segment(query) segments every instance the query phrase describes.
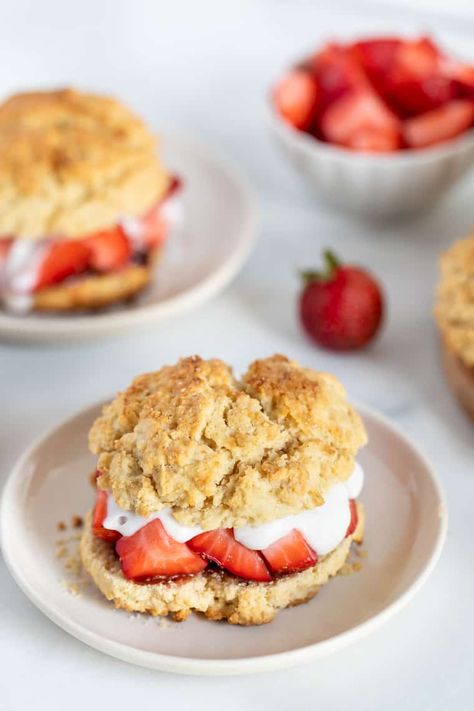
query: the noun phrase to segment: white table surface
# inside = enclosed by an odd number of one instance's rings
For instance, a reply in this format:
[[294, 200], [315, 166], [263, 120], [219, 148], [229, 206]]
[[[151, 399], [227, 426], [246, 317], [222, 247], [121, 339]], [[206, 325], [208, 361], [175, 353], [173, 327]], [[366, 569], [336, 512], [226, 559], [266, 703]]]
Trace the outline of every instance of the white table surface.
[[[302, 2], [82, 2], [17, 2], [2, 6], [0, 17], [0, 94], [22, 87], [71, 83], [119, 94], [157, 126], [179, 128], [201, 138], [239, 166], [255, 186], [261, 213], [261, 234], [252, 258], [230, 288], [206, 306], [173, 322], [103, 342], [56, 347], [0, 346], [0, 450], [2, 479], [31, 438], [76, 410], [127, 385], [132, 376], [189, 354], [223, 357], [241, 370], [253, 358], [281, 351], [311, 366], [332, 371], [342, 379], [353, 397], [363, 399], [392, 418], [435, 463], [447, 494], [451, 524], [443, 557], [428, 584], [399, 616], [364, 641], [316, 664], [262, 676], [239, 678], [182, 678], [133, 667], [92, 650], [55, 627], [20, 592], [0, 561], [0, 709], [123, 709], [138, 708], [249, 709], [414, 709], [472, 709], [474, 658], [473, 430], [452, 401], [441, 375], [431, 309], [438, 251], [474, 224], [473, 181], [469, 179], [431, 214], [415, 222], [384, 228], [362, 225], [317, 205], [274, 149], [265, 126], [264, 93], [269, 82], [287, 60], [327, 35], [375, 30], [434, 30], [451, 46], [470, 54], [474, 17], [471, 2], [443, 3], [423, 0], [416, 3], [362, 2]], [[301, 336], [295, 317], [296, 269], [317, 263], [321, 247], [329, 245], [346, 257], [371, 267], [385, 284], [389, 309], [383, 334], [373, 349], [361, 354], [336, 356], [315, 349]]]

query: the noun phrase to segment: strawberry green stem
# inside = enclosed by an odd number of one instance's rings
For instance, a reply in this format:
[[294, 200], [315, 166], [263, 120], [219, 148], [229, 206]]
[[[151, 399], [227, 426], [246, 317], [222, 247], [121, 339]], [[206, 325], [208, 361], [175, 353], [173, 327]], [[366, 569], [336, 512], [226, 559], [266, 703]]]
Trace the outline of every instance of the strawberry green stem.
[[324, 250], [323, 255], [323, 261], [324, 267], [322, 271], [309, 270], [300, 272], [301, 277], [305, 285], [307, 285], [315, 281], [322, 282], [328, 281], [333, 278], [335, 273], [340, 267], [340, 262], [336, 255], [330, 250]]

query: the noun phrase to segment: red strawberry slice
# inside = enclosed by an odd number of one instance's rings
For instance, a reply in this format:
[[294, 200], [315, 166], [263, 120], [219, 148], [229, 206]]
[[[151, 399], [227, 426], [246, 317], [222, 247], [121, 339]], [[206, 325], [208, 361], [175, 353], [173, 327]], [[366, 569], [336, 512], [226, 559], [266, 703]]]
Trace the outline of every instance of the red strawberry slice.
[[187, 545], [194, 551], [198, 552], [235, 575], [248, 580], [253, 580], [266, 583], [272, 579], [263, 559], [258, 551], [252, 550], [247, 548], [235, 540], [232, 529], [226, 529], [222, 528], [200, 534], [189, 541]]
[[159, 206], [156, 206], [140, 219], [141, 237], [145, 245], [152, 247], [157, 247], [165, 241], [168, 230], [168, 223], [167, 221], [161, 212]]
[[6, 258], [12, 244], [13, 240], [9, 238], [1, 238], [0, 241], [0, 262], [4, 261]]
[[348, 93], [366, 89], [368, 85], [367, 78], [358, 60], [356, 53], [350, 49], [336, 44], [330, 44], [308, 61], [313, 70], [320, 90], [320, 107], [321, 111]]
[[355, 54], [370, 78], [378, 82], [390, 69], [394, 60], [396, 53], [402, 42], [399, 38], [391, 37], [373, 38], [356, 42], [352, 45]]
[[168, 199], [177, 193], [182, 189], [182, 179], [176, 176], [172, 176], [167, 190], [165, 194], [161, 200], [161, 202]]
[[117, 531], [104, 528], [103, 523], [107, 515], [107, 491], [99, 489], [97, 491], [96, 501], [93, 516], [92, 527], [92, 531], [95, 536], [107, 541], [114, 542], [118, 540], [122, 535]]
[[277, 108], [280, 114], [285, 120], [298, 129], [307, 129], [310, 125], [314, 117], [316, 111], [318, 100], [318, 88], [316, 82], [309, 72], [300, 69], [296, 69], [287, 73], [280, 81], [275, 88], [273, 97]]
[[401, 116], [413, 116], [434, 109], [455, 98], [455, 82], [442, 71], [443, 58], [439, 51], [429, 38], [424, 37], [418, 40], [401, 43], [397, 49], [393, 61], [392, 66], [380, 88], [385, 98]]
[[474, 99], [474, 66], [465, 64], [449, 58], [443, 58], [443, 67], [444, 73], [452, 79], [456, 89], [456, 93], [459, 98], [465, 98]]
[[159, 519], [155, 519], [146, 525], [131, 536], [120, 538], [116, 545], [116, 551], [119, 557], [123, 573], [126, 578], [139, 582], [150, 580], [156, 577], [196, 574], [205, 569], [207, 564], [200, 555], [195, 554], [185, 543], [179, 543], [168, 535]]
[[354, 533], [356, 529], [358, 524], [358, 520], [357, 505], [355, 499], [350, 499], [349, 504], [351, 517], [349, 525], [346, 534], [346, 538]]
[[96, 271], [103, 272], [113, 271], [121, 268], [125, 266], [130, 258], [131, 250], [130, 244], [125, 234], [120, 226], [115, 226], [109, 230], [98, 232], [85, 238], [83, 242], [89, 251], [89, 266]]
[[433, 145], [453, 138], [464, 132], [474, 123], [474, 104], [467, 100], [454, 100], [441, 107], [414, 118], [406, 120], [403, 127], [403, 135], [408, 146], [414, 148], [421, 148]]
[[47, 252], [40, 267], [36, 290], [41, 289], [62, 281], [70, 276], [79, 274], [87, 269], [89, 254], [89, 250], [82, 241], [76, 240], [64, 240], [53, 243]]
[[350, 146], [353, 150], [368, 152], [391, 152], [400, 149], [400, 137], [398, 132], [378, 130], [368, 127], [357, 131], [353, 135], [350, 141]]
[[294, 529], [261, 552], [267, 562], [273, 574], [288, 574], [303, 570], [316, 564], [318, 559], [316, 553], [309, 545], [301, 533], [298, 530]]
[[372, 91], [364, 91], [345, 96], [330, 106], [322, 117], [321, 126], [324, 137], [329, 141], [350, 148], [357, 148], [360, 143], [360, 134], [375, 132], [378, 136], [378, 142], [372, 146], [370, 150], [393, 150], [400, 146], [399, 127], [399, 120]]
[[436, 46], [429, 37], [421, 37], [417, 39], [409, 41], [402, 41], [397, 49], [394, 61], [394, 70], [399, 71], [403, 71], [408, 75], [415, 77], [421, 78], [437, 72], [440, 66], [441, 54]]

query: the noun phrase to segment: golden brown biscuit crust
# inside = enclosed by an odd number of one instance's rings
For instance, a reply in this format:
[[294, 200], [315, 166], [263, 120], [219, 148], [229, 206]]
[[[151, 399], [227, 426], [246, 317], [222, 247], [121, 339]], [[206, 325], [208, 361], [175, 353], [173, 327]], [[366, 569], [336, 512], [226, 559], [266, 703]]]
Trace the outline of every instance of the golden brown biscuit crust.
[[206, 529], [259, 524], [323, 504], [325, 492], [337, 481], [345, 480], [352, 471], [357, 451], [367, 440], [361, 419], [346, 400], [344, 389], [333, 376], [305, 369], [281, 355], [254, 362], [239, 383], [229, 367], [219, 360], [204, 361], [197, 356], [180, 360], [177, 364], [136, 378], [130, 387], [105, 408], [90, 431], [90, 448], [99, 456], [100, 486], [110, 490], [119, 507], [146, 516], [165, 507], [171, 507], [175, 518], [185, 525], [199, 525]]
[[456, 242], [441, 256], [440, 263], [441, 276], [437, 291], [437, 300], [435, 310], [436, 320], [447, 348], [456, 354], [467, 367], [474, 367], [474, 235]]
[[33, 92], [14, 95], [0, 106], [0, 234], [34, 239], [52, 235], [75, 237], [111, 227], [122, 215], [139, 216], [146, 212], [165, 192], [170, 178], [157, 161], [155, 138], [142, 122], [126, 107], [112, 98], [64, 89], [55, 91]]
[[341, 571], [348, 557], [352, 541], [361, 543], [364, 532], [364, 517], [362, 505], [358, 504], [358, 526], [353, 535], [348, 537], [333, 551], [320, 559], [316, 565], [299, 573], [279, 578], [270, 583], [246, 582], [227, 574], [204, 572], [194, 576], [176, 581], [143, 585], [126, 579], [123, 575], [113, 545], [93, 536], [90, 526], [91, 518], [89, 514], [81, 541], [81, 556], [84, 567], [92, 577], [95, 583], [107, 599], [113, 601], [116, 607], [132, 612], [141, 612], [153, 615], [171, 615], [178, 620], [184, 620], [192, 612], [200, 612], [212, 620], [227, 620], [230, 624], [255, 625], [271, 622], [281, 609], [305, 602], [314, 596], [322, 585]]

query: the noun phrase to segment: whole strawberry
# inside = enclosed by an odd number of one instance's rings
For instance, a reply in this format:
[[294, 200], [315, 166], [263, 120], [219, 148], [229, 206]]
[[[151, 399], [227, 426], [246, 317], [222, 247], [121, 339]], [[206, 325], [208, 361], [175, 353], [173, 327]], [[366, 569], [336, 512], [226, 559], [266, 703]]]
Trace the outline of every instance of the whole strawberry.
[[349, 350], [363, 348], [373, 339], [380, 327], [384, 311], [383, 298], [379, 285], [369, 273], [359, 267], [348, 265], [342, 265], [331, 251], [325, 250], [324, 255], [326, 269], [322, 272], [303, 272], [305, 286], [300, 296], [299, 304], [301, 321], [305, 330], [314, 341], [325, 348], [336, 350]]

